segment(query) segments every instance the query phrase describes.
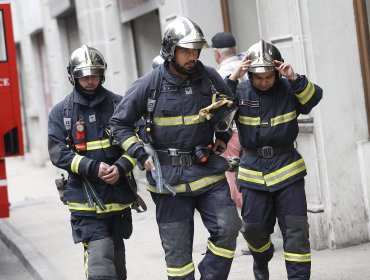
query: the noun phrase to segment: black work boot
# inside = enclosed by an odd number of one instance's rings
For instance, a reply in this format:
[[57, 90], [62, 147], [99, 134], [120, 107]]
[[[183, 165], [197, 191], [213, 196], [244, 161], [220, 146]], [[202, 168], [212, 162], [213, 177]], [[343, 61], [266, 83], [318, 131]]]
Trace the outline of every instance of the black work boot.
[[254, 261], [253, 265], [253, 269], [255, 280], [268, 280], [269, 278], [269, 276], [268, 263], [260, 264], [255, 261]]

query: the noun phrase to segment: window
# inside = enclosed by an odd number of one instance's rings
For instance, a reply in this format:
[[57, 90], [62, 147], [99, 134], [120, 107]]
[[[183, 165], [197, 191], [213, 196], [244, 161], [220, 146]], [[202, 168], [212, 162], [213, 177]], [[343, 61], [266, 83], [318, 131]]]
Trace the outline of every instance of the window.
[[6, 44], [5, 39], [5, 28], [3, 12], [4, 11], [0, 10], [0, 62], [8, 61], [7, 60]]

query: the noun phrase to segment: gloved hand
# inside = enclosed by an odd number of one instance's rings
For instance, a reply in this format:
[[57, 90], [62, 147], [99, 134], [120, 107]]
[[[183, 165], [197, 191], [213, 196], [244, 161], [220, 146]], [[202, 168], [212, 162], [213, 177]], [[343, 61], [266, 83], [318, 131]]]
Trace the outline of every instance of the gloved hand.
[[239, 168], [240, 158], [234, 156], [230, 156], [228, 157], [227, 158], [229, 165], [229, 169], [226, 171], [233, 172], [237, 172], [238, 166]]

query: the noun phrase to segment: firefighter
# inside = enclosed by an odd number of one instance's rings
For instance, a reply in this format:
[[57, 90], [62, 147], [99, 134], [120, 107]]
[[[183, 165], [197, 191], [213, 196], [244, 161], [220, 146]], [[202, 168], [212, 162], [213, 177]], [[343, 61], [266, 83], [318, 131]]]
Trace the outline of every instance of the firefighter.
[[94, 48], [84, 45], [72, 53], [67, 67], [69, 79], [73, 86], [73, 90], [65, 99], [54, 106], [50, 112], [48, 128], [48, 145], [51, 162], [57, 167], [66, 170], [70, 176], [63, 194], [63, 200], [71, 212], [71, 224], [74, 243], [82, 243], [84, 247], [85, 273], [87, 279], [126, 279], [125, 250], [123, 238], [129, 238], [132, 232], [132, 223], [130, 206], [135, 199], [135, 182], [131, 172], [136, 162], [123, 151], [113, 140], [109, 128], [109, 120], [112, 115], [122, 96], [114, 94], [103, 87], [103, 83], [105, 79], [106, 63], [101, 53]]
[[[194, 234], [194, 210], [198, 211], [209, 234], [205, 256], [198, 266], [202, 279], [227, 279], [235, 252], [236, 240], [241, 223], [226, 180], [225, 172], [228, 168], [228, 162], [220, 155], [230, 138], [229, 131], [215, 131], [216, 119], [207, 120], [199, 118], [199, 110], [212, 104], [212, 96], [217, 91], [231, 97], [232, 94], [222, 79], [214, 69], [203, 65], [198, 59], [202, 48], [208, 45], [199, 26], [184, 17], [178, 17], [168, 25], [164, 34], [160, 53], [165, 62], [137, 80], [127, 92], [110, 121], [114, 137], [130, 156], [137, 158], [147, 171], [148, 189], [156, 206], [156, 219], [165, 255], [168, 279], [194, 279], [195, 266], [192, 256], [192, 250]], [[145, 147], [134, 134], [134, 123], [143, 116], [146, 121]], [[157, 182], [163, 182], [163, 187]], [[149, 146], [153, 149], [144, 149]]]
[[[310, 279], [311, 258], [309, 236], [309, 226], [307, 218], [307, 207], [304, 178], [307, 173], [304, 161], [294, 144], [299, 131], [297, 119], [300, 114], [308, 114], [314, 106], [318, 104], [322, 97], [322, 89], [308, 80], [306, 76], [295, 73], [292, 66], [284, 62], [279, 50], [273, 45], [262, 40], [249, 48], [241, 64], [227, 80], [228, 85], [236, 94], [239, 110], [236, 120], [241, 144], [243, 149], [238, 175], [238, 185], [241, 190], [243, 197], [242, 217], [243, 223], [242, 232], [254, 259], [253, 267], [255, 279], [269, 279], [268, 263], [273, 256], [274, 248], [270, 238], [277, 218], [283, 237], [284, 253], [288, 279]], [[248, 72], [249, 80], [238, 84], [238, 77]]]

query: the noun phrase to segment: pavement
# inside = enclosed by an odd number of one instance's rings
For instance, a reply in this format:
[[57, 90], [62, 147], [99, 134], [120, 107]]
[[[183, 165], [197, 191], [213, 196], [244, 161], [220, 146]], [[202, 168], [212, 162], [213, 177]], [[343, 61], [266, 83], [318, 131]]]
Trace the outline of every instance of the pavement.
[[[83, 253], [83, 248], [81, 244], [75, 245], [72, 241], [68, 209], [60, 202], [54, 181], [62, 172], [47, 162], [43, 168], [33, 165], [30, 156], [6, 158], [7, 177], [9, 200], [11, 204], [10, 213], [10, 218], [0, 219], [0, 239], [15, 253], [34, 279], [47, 280], [84, 280]], [[163, 252], [155, 219], [154, 205], [145, 189], [145, 180], [142, 172], [137, 171], [136, 176], [139, 182], [139, 193], [144, 199], [148, 206], [148, 211], [144, 213], [133, 212], [134, 230], [132, 237], [125, 241], [127, 259], [128, 279], [145, 280], [160, 280], [167, 279]], [[333, 250], [312, 251], [312, 272], [311, 279], [318, 280], [329, 280], [370, 279], [370, 242], [356, 246]], [[232, 280], [242, 280], [253, 279], [252, 265], [253, 261], [251, 256], [241, 255], [241, 249], [247, 245], [240, 234], [237, 241], [236, 253], [229, 277]], [[277, 250], [270, 264], [270, 280], [276, 280], [287, 279], [282, 247], [282, 241], [277, 235], [272, 237]], [[198, 214], [195, 214], [195, 234], [193, 250], [194, 263], [198, 265], [206, 249], [208, 233], [204, 227]], [[200, 274], [196, 271], [196, 280]]]

